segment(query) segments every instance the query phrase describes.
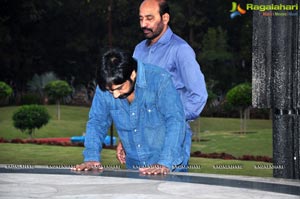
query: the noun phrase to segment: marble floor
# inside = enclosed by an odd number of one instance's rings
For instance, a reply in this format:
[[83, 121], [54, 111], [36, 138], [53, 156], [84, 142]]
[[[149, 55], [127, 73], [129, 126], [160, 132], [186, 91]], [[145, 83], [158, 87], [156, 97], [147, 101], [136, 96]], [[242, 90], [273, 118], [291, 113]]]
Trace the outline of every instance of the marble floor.
[[172, 173], [166, 176], [145, 176], [141, 175], [137, 172], [121, 170], [107, 170], [103, 172], [73, 172], [68, 169], [58, 169], [38, 167], [32, 168], [6, 168], [0, 165], [0, 198], [24, 199], [24, 198], [69, 199], [77, 198], [126, 199], [151, 199], [155, 198], [162, 199], [188, 199], [192, 198], [223, 199], [236, 199], [250, 198], [257, 199], [300, 199], [300, 181], [292, 180], [238, 176], [187, 173], [181, 174]]

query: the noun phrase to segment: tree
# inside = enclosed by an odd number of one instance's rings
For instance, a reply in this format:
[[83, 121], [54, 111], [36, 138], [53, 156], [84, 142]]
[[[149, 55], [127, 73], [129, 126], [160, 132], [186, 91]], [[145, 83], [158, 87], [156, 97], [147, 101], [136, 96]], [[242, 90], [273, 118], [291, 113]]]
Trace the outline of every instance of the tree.
[[0, 81], [0, 100], [4, 100], [11, 95], [13, 91], [11, 87], [4, 82]]
[[[109, 46], [110, 39], [113, 47], [133, 50], [136, 44], [144, 38], [142, 33], [139, 29], [138, 12], [141, 1], [111, 0], [94, 1], [90, 0], [45, 0], [41, 1], [33, 0], [22, 1], [18, 0], [5, 0], [0, 2], [0, 64], [1, 68], [0, 79], [13, 85], [16, 102], [28, 91], [27, 83], [34, 78], [35, 74], [40, 75], [52, 70], [61, 79], [68, 81], [74, 88], [80, 85], [88, 85], [89, 80], [96, 79], [97, 66], [100, 62], [100, 56]], [[251, 81], [251, 66], [252, 28], [252, 12], [234, 19], [229, 19], [231, 2], [219, 0], [212, 1], [198, 0], [183, 0], [179, 1], [169, 1], [171, 14], [170, 25], [173, 31], [191, 44], [194, 49], [207, 81], [213, 80], [215, 84], [211, 91], [222, 97], [232, 86], [242, 82]], [[111, 20], [109, 20], [109, 7], [111, 11]], [[111, 38], [108, 30], [111, 26]]]
[[241, 133], [245, 133], [246, 131], [246, 122], [249, 117], [249, 112], [252, 101], [252, 91], [251, 84], [249, 83], [243, 83], [236, 86], [229, 90], [226, 96], [227, 101], [232, 105], [238, 107], [240, 111], [240, 121], [241, 121], [240, 125], [240, 129]]
[[30, 91], [34, 92], [39, 94], [39, 95], [43, 101], [44, 102], [48, 100], [44, 99], [45, 97], [44, 90], [46, 85], [50, 82], [56, 80], [58, 80], [57, 76], [52, 72], [48, 72], [41, 75], [35, 74], [32, 79], [32, 80], [27, 83], [28, 86]]
[[11, 95], [13, 91], [11, 87], [4, 82], [0, 81], [0, 99], [7, 97]]
[[60, 120], [60, 100], [72, 93], [72, 89], [69, 84], [65, 81], [61, 80], [50, 81], [45, 87], [45, 90], [49, 97], [51, 97], [55, 99], [56, 100], [57, 108], [57, 119]]
[[13, 114], [14, 127], [21, 130], [21, 131], [29, 134], [31, 139], [33, 137], [34, 129], [38, 129], [47, 124], [50, 118], [50, 116], [46, 108], [42, 106], [36, 105], [25, 105], [21, 107]]
[[[208, 85], [215, 94], [222, 95], [232, 86], [230, 84], [233, 80], [237, 76], [236, 71], [232, 62], [233, 55], [228, 44], [227, 39], [228, 41], [227, 31], [222, 29], [220, 26], [216, 28], [208, 28], [207, 33], [203, 36], [202, 45], [202, 52], [199, 57], [203, 64], [202, 66], [203, 72], [205, 75], [208, 83], [213, 82], [213, 85]], [[229, 82], [225, 85], [224, 82]]]
[[183, 0], [179, 1], [169, 1], [171, 13], [170, 25], [173, 31], [177, 34], [183, 37], [193, 48], [198, 49], [200, 44], [201, 39], [203, 35], [204, 31], [203, 31], [205, 23], [207, 23], [208, 19], [204, 9], [199, 9], [199, 4], [202, 8], [207, 5], [205, 0]]

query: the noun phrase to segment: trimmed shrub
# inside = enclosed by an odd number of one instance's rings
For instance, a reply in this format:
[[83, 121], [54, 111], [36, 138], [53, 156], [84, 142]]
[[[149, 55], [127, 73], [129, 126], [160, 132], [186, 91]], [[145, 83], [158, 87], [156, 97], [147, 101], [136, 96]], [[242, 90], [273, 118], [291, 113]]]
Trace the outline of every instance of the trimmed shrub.
[[229, 90], [226, 96], [227, 101], [232, 105], [243, 108], [246, 108], [250, 106], [252, 102], [252, 91], [251, 84], [249, 83], [243, 83], [236, 86]]
[[2, 81], [0, 81], [0, 105], [4, 105], [8, 103], [8, 99], [9, 99], [8, 97], [12, 95], [13, 91], [13, 90], [9, 85]]
[[249, 120], [250, 114], [250, 108], [252, 100], [252, 91], [251, 84], [249, 83], [243, 83], [236, 86], [229, 90], [226, 96], [227, 102], [232, 105], [238, 107], [240, 110], [240, 118], [241, 122], [240, 127], [240, 132], [245, 133], [246, 131], [246, 122], [248, 118]]
[[7, 97], [11, 95], [13, 91], [11, 87], [4, 82], [0, 81], [0, 99], [3, 98]]
[[52, 98], [56, 100], [57, 108], [57, 119], [60, 120], [60, 101], [65, 97], [66, 97], [72, 93], [72, 89], [69, 84], [65, 81], [61, 80], [50, 81], [45, 87], [45, 90], [47, 94], [50, 98]]
[[35, 129], [38, 129], [47, 124], [50, 118], [50, 116], [46, 108], [42, 106], [38, 105], [25, 105], [21, 107], [13, 114], [13, 121], [14, 127], [21, 130], [21, 132], [24, 132], [29, 134], [31, 138], [33, 133]]

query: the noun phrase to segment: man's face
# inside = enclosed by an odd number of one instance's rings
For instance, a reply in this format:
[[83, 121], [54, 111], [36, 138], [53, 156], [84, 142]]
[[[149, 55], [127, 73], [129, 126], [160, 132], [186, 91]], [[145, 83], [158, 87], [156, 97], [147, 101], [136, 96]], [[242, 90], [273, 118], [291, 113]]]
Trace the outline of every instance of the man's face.
[[112, 94], [114, 98], [124, 99], [128, 97], [130, 94], [134, 92], [135, 80], [129, 79], [131, 80], [126, 80], [123, 84], [117, 85], [112, 85], [111, 88], [107, 88], [108, 91]]
[[144, 34], [145, 38], [151, 40], [155, 42], [161, 37], [165, 29], [166, 29], [167, 23], [165, 23], [159, 13], [159, 5], [154, 1], [146, 1], [141, 4], [140, 9], [139, 16], [140, 22], [140, 26]]

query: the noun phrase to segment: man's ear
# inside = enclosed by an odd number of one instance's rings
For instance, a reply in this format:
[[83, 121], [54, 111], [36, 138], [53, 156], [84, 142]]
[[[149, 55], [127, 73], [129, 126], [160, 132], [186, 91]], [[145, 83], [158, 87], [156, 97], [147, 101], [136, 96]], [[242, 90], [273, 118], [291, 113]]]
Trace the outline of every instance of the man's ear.
[[136, 75], [136, 71], [132, 71], [130, 78], [133, 80], [135, 79]]
[[162, 19], [164, 24], [168, 24], [168, 23], [170, 19], [170, 15], [167, 13], [166, 13], [162, 15]]

